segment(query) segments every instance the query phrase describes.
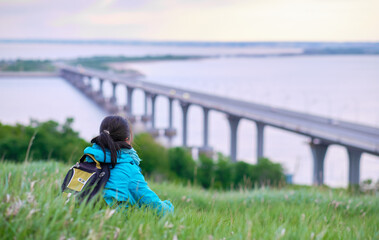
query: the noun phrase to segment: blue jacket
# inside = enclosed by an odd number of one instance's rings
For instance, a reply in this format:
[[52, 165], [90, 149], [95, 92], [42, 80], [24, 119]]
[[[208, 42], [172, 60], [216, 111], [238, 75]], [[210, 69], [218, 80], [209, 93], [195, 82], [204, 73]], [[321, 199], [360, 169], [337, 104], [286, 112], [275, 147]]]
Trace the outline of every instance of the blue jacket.
[[[103, 194], [104, 194], [104, 198], [108, 205], [111, 206], [116, 202], [120, 203], [121, 202], [132, 205], [136, 204], [140, 207], [145, 205], [156, 210], [159, 215], [164, 215], [167, 213], [173, 213], [174, 207], [169, 200], [161, 201], [159, 197], [149, 188], [141, 172], [139, 165], [141, 160], [134, 149], [122, 149], [118, 157], [116, 166], [110, 169], [110, 177], [105, 187]], [[100, 146], [94, 143], [92, 147], [87, 147], [84, 151], [85, 154], [91, 154], [100, 162], [104, 162], [104, 154]], [[106, 149], [106, 156], [105, 163], [111, 163], [111, 156], [110, 151]], [[93, 161], [87, 157], [88, 163]]]

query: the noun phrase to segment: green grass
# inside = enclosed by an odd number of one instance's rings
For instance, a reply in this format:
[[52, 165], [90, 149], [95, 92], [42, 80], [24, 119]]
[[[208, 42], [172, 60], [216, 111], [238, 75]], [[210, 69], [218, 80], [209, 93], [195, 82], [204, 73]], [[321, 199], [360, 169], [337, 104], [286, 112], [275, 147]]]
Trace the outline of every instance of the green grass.
[[206, 191], [198, 187], [177, 185], [169, 183], [150, 183], [150, 187], [163, 199], [170, 199], [175, 207], [175, 214], [159, 218], [151, 211], [140, 209], [131, 209], [126, 212], [116, 212], [100, 204], [76, 206], [70, 203], [65, 205], [59, 191], [62, 180], [69, 166], [55, 162], [37, 162], [18, 164], [3, 161], [0, 165], [0, 239], [195, 239], [379, 239], [379, 197], [370, 195], [351, 195], [344, 190], [334, 190], [317, 188], [283, 189], [262, 189], [251, 191], [238, 191], [228, 192]]

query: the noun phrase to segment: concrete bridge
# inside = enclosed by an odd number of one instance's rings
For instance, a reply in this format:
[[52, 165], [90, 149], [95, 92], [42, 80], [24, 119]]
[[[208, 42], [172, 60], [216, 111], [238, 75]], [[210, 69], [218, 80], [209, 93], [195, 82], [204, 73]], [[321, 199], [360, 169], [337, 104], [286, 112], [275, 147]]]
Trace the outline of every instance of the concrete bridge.
[[[379, 129], [372, 127], [288, 110], [266, 106], [238, 100], [216, 96], [138, 80], [132, 75], [111, 74], [101, 71], [63, 65], [58, 65], [61, 77], [68, 81], [92, 99], [109, 113], [115, 113], [119, 111], [117, 104], [116, 91], [116, 86], [125, 86], [127, 91], [127, 104], [123, 109], [131, 121], [135, 120], [132, 107], [134, 89], [141, 89], [145, 94], [144, 115], [140, 118], [146, 122], [151, 120], [152, 134], [156, 136], [155, 121], [155, 104], [157, 96], [163, 96], [168, 98], [169, 108], [169, 122], [164, 135], [171, 137], [175, 135], [176, 131], [173, 127], [173, 101], [179, 101], [183, 116], [183, 125], [182, 142], [183, 146], [187, 146], [187, 115], [190, 105], [199, 105], [203, 110], [203, 145], [198, 151], [202, 153], [208, 153], [212, 151], [208, 141], [209, 131], [208, 115], [210, 111], [217, 111], [226, 114], [230, 127], [230, 156], [232, 161], [236, 161], [237, 151], [237, 128], [241, 119], [246, 119], [256, 123], [257, 133], [257, 159], [264, 157], [263, 147], [264, 143], [264, 130], [266, 126], [270, 126], [306, 136], [310, 138], [309, 144], [312, 154], [314, 166], [313, 175], [313, 183], [319, 185], [324, 184], [324, 160], [328, 147], [333, 144], [345, 146], [347, 150], [349, 161], [349, 184], [359, 184], [360, 176], [360, 160], [363, 152], [379, 156]], [[111, 82], [113, 89], [111, 99], [105, 99], [103, 92], [103, 81]], [[91, 79], [99, 79], [99, 91], [94, 91], [91, 85]], [[151, 112], [148, 112], [148, 101], [151, 101]], [[88, 84], [83, 80], [88, 78]]]

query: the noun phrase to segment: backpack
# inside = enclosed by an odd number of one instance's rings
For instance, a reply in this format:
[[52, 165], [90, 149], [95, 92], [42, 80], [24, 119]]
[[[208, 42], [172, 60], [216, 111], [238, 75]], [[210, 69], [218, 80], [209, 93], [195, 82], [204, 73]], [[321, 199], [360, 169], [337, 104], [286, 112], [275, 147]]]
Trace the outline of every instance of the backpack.
[[[93, 198], [99, 191], [103, 189], [109, 178], [110, 174], [109, 164], [103, 163], [98, 162], [91, 154], [84, 154], [76, 164], [70, 168], [64, 179], [61, 189], [63, 195], [69, 199], [73, 196], [77, 200], [80, 202], [87, 199], [87, 202]], [[87, 157], [91, 158], [95, 162], [85, 162], [86, 158]]]

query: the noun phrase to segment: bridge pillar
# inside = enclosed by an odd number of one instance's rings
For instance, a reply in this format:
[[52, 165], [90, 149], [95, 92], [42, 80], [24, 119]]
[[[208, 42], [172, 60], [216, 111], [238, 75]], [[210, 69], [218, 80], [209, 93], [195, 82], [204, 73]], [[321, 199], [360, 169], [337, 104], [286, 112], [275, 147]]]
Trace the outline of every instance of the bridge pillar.
[[102, 96], [103, 95], [103, 91], [104, 79], [101, 79], [100, 77], [99, 82], [99, 92]]
[[324, 183], [324, 161], [327, 149], [328, 148], [328, 144], [322, 142], [318, 139], [312, 139], [310, 143], [309, 144], [311, 148], [313, 159], [313, 184], [318, 185], [323, 185]]
[[209, 108], [203, 107], [203, 147], [208, 147], [208, 142], [209, 126]]
[[149, 93], [147, 92], [143, 92], [145, 93], [144, 102], [144, 114], [147, 115], [148, 115], [148, 103]]
[[188, 111], [190, 104], [186, 102], [180, 102], [180, 105], [182, 109], [183, 117], [182, 119], [183, 123], [182, 125], [183, 129], [182, 139], [183, 143], [182, 143], [185, 148], [187, 145], [187, 121]]
[[150, 119], [149, 115], [148, 114], [148, 103], [150, 94], [149, 93], [145, 91], [144, 94], [144, 113], [141, 118], [142, 122], [144, 122], [146, 124]]
[[151, 99], [151, 112], [152, 110], [151, 115], [151, 126], [154, 130], [155, 128], [155, 109], [156, 105], [155, 107], [156, 99], [157, 95], [156, 94], [152, 94], [150, 95]]
[[76, 74], [70, 73], [70, 75], [71, 83], [75, 86], [79, 86], [77, 83], [78, 79]]
[[228, 118], [227, 116], [229, 123], [231, 132], [230, 143], [230, 157], [233, 163], [237, 161], [237, 130], [240, 119], [241, 118], [233, 115], [228, 115]]
[[88, 86], [91, 90], [93, 86], [92, 85], [92, 77], [91, 76], [87, 76], [88, 80]]
[[113, 82], [112, 83], [112, 93], [111, 102], [116, 103], [117, 101], [116, 95], [116, 91], [117, 83]]
[[173, 98], [168, 98], [169, 102], [169, 127], [170, 129], [173, 128]]
[[200, 149], [199, 147], [199, 154], [204, 154], [209, 157], [212, 157], [213, 153], [213, 149], [210, 147], [209, 146], [208, 140], [209, 134], [209, 108], [203, 107], [203, 145]]
[[85, 84], [83, 75], [79, 74], [77, 74], [77, 79], [78, 79], [77, 81], [78, 85], [81, 90], [85, 90], [86, 89], [86, 85]]
[[165, 137], [166, 135], [169, 139], [171, 145], [171, 141], [172, 137], [176, 135], [176, 129], [173, 128], [173, 98], [169, 97], [168, 99], [169, 103], [169, 125], [167, 129], [165, 129]]
[[355, 185], [359, 185], [360, 177], [360, 161], [362, 152], [358, 150], [350, 148], [347, 148], [349, 160], [349, 185], [353, 186]]
[[80, 89], [82, 89], [82, 83], [81, 85], [82, 81], [81, 76], [79, 74], [75, 74], [74, 72], [73, 76], [73, 80], [74, 78], [73, 84]]
[[134, 88], [127, 86], [126, 85], [127, 95], [127, 112], [129, 116], [132, 116], [132, 97], [134, 89]]
[[257, 162], [262, 158], [264, 157], [264, 130], [265, 124], [261, 122], [256, 122], [257, 132]]

